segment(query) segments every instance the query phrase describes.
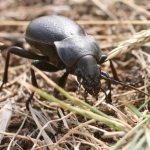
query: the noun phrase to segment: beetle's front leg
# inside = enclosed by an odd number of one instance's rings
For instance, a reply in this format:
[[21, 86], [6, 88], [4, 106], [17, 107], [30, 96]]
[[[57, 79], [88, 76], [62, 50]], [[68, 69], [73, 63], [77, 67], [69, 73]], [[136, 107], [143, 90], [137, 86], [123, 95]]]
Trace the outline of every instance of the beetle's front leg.
[[8, 50], [6, 58], [6, 61], [4, 71], [2, 82], [1, 87], [0, 85], [0, 90], [2, 90], [4, 84], [7, 83], [8, 77], [8, 71], [10, 56], [11, 53], [24, 58], [32, 59], [36, 60], [34, 59], [43, 60], [49, 59], [45, 56], [40, 56], [33, 53], [31, 53], [31, 52], [19, 47], [13, 47], [9, 49]]
[[[106, 72], [101, 71], [100, 78], [101, 78], [107, 81], [109, 92], [107, 96], [106, 97], [106, 102], [108, 103], [112, 103], [111, 92], [111, 82], [112, 81], [108, 80], [109, 76]], [[105, 94], [106, 96], [106, 93]]]
[[[112, 60], [109, 60], [110, 64], [110, 66], [113, 76], [115, 80], [119, 80], [117, 73]], [[103, 64], [106, 60], [107, 59], [107, 55], [105, 54], [101, 54], [101, 57], [98, 63], [99, 65]]]
[[110, 64], [110, 66], [113, 76], [114, 79], [119, 81], [119, 76], [118, 78], [117, 72], [115, 68], [112, 60], [109, 60]]

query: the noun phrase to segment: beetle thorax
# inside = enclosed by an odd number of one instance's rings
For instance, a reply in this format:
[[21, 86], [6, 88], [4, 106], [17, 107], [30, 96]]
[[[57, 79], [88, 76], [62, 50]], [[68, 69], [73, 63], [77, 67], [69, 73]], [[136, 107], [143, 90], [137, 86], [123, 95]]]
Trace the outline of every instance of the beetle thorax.
[[78, 61], [77, 68], [75, 71], [76, 76], [77, 75], [79, 83], [82, 84], [87, 92], [96, 97], [98, 93], [100, 90], [100, 81], [99, 83], [100, 70], [97, 64], [96, 60], [93, 56], [89, 55], [87, 55], [83, 57]]

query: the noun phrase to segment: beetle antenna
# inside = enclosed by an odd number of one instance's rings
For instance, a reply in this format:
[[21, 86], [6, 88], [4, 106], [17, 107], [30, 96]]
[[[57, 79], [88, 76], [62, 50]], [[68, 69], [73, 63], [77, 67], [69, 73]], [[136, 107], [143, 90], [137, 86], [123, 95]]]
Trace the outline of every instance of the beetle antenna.
[[141, 93], [146, 94], [144, 95], [150, 96], [150, 94], [147, 93], [133, 86], [121, 81], [119, 81], [109, 77], [107, 73], [103, 72], [101, 72], [100, 76], [102, 79], [109, 80], [111, 83], [123, 85], [123, 86], [128, 87], [132, 89], [136, 90]]

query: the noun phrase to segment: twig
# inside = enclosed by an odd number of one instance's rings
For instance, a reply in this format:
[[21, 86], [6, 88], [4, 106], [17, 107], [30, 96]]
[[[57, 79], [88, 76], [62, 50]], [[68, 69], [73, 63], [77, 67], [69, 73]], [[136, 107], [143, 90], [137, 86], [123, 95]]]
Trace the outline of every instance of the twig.
[[[125, 25], [129, 24], [136, 25], [150, 25], [150, 20], [77, 20], [77, 23], [81, 25]], [[27, 26], [29, 23], [29, 21], [15, 21], [5, 20], [1, 20], [0, 26]]]
[[137, 48], [141, 46], [150, 41], [150, 29], [146, 30], [144, 30], [140, 32], [139, 32], [134, 35], [129, 39], [125, 41], [124, 41], [118, 45], [119, 46], [108, 53], [108, 57], [106, 61], [113, 58], [118, 55], [126, 52], [134, 48]]
[[13, 137], [10, 142], [7, 148], [7, 150], [10, 150], [12, 144], [15, 138], [19, 133], [24, 125], [25, 122], [28, 116], [26, 115], [21, 125], [18, 130]]
[[120, 146], [126, 142], [126, 138], [127, 140], [133, 133], [137, 131], [137, 129], [141, 128], [139, 127], [146, 123], [149, 119], [147, 118], [145, 119], [138, 124], [133, 128], [132, 128], [130, 132], [129, 132], [122, 138], [112, 147], [111, 146], [110, 150], [118, 150]]
[[150, 17], [150, 12], [148, 11], [144, 8], [135, 4], [135, 3], [129, 1], [123, 0], [121, 0], [119, 1], [127, 5], [128, 6], [129, 6], [139, 12], [144, 14], [148, 17]]
[[[21, 135], [18, 135], [17, 136], [16, 133], [11, 133], [0, 131], [0, 135], [1, 134], [11, 137], [15, 136], [16, 134], [16, 136], [16, 138], [19, 138], [27, 140], [34, 142], [32, 143], [36, 142], [36, 139], [29, 137]], [[40, 140], [38, 142], [42, 143]]]
[[118, 18], [107, 8], [108, 7], [99, 0], [92, 0], [92, 2], [104, 12], [111, 18], [114, 19]]

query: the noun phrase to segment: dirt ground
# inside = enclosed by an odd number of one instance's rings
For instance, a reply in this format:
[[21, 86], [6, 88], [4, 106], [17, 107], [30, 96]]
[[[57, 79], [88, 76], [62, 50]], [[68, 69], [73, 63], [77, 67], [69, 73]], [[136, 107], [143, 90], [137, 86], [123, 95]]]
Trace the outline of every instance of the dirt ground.
[[[10, 58], [8, 78], [8, 83], [6, 83], [0, 93], [0, 115], [1, 119], [0, 126], [0, 150], [10, 149], [13, 150], [29, 150], [33, 149], [40, 150], [52, 149], [59, 150], [93, 150], [110, 149], [131, 130], [141, 121], [139, 116], [127, 106], [128, 102], [138, 108], [141, 114], [149, 114], [148, 96], [133, 89], [116, 84], [112, 85], [112, 104], [107, 104], [104, 93], [100, 91], [97, 102], [90, 94], [87, 99], [90, 105], [95, 106], [99, 110], [108, 115], [120, 120], [120, 123], [124, 125], [124, 129], [118, 131], [111, 127], [106, 123], [89, 119], [84, 116], [77, 114], [66, 109], [63, 111], [59, 108], [59, 116], [57, 111], [60, 106], [56, 103], [47, 101], [35, 93], [32, 103], [32, 107], [29, 112], [26, 107], [26, 102], [31, 92], [32, 91], [19, 83], [25, 81], [31, 84], [30, 77], [31, 60], [19, 57], [12, 54]], [[92, 35], [96, 40], [102, 51], [107, 54], [119, 45], [121, 41], [127, 40], [136, 33], [150, 28], [150, 5], [149, 0], [130, 0], [128, 1], [122, 0], [39, 0], [0, 0], [0, 47], [1, 51], [0, 62], [0, 81], [2, 81], [7, 51], [11, 46], [18, 46], [27, 49], [31, 49], [24, 39], [24, 34], [27, 24], [34, 18], [47, 15], [60, 15], [68, 17], [78, 23], [83, 27], [87, 34]], [[125, 82], [150, 94], [150, 49], [150, 43], [147, 42], [140, 47], [133, 48], [129, 51], [121, 55], [117, 55], [112, 59], [120, 81]], [[77, 93], [78, 85], [76, 76], [70, 74], [65, 89], [72, 96], [84, 101], [84, 89], [82, 86], [79, 93]], [[36, 72], [39, 88], [53, 95], [54, 87], [51, 86]], [[57, 83], [60, 76], [63, 74], [64, 70], [51, 73], [44, 72], [49, 78]], [[112, 77], [109, 60], [100, 66], [101, 70], [105, 71]], [[126, 146], [130, 139], [127, 139], [119, 149], [125, 149], [129, 150], [131, 148]], [[102, 80], [102, 87], [109, 93], [106, 82]], [[67, 103], [72, 104], [67, 98], [61, 97], [61, 99]], [[41, 128], [49, 121], [51, 123], [44, 129]], [[4, 109], [4, 106], [9, 107], [9, 111]], [[143, 143], [143, 149], [149, 149], [145, 146]], [[5, 112], [3, 117], [3, 111]], [[148, 126], [146, 129], [150, 129]]]

